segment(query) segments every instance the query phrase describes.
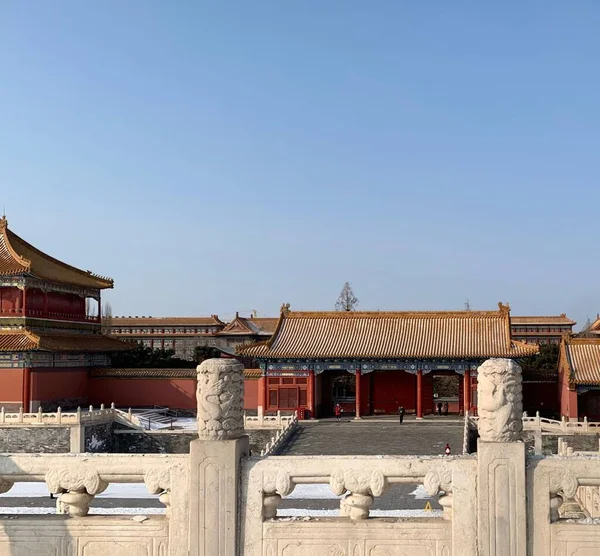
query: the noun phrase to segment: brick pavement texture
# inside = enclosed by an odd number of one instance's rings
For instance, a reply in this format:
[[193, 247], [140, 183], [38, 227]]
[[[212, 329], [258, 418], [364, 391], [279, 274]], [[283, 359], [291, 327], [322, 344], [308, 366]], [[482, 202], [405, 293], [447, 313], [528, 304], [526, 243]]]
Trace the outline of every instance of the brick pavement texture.
[[329, 421], [311, 424], [302, 423], [286, 445], [280, 450], [279, 455], [443, 455], [446, 443], [450, 444], [453, 455], [462, 453], [463, 427], [461, 423], [452, 423], [441, 421], [406, 422], [402, 424], [393, 421], [382, 422], [355, 421], [346, 419], [339, 422]]

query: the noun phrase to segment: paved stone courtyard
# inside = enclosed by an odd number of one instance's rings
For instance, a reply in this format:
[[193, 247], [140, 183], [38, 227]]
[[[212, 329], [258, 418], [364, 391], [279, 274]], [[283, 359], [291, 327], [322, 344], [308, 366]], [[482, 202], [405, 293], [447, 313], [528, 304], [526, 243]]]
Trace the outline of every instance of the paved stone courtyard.
[[278, 455], [443, 455], [445, 444], [449, 443], [453, 454], [461, 454], [463, 441], [463, 422], [458, 418], [432, 416], [420, 422], [410, 418], [400, 425], [397, 418], [380, 418], [356, 420], [349, 418], [339, 420], [324, 420], [317, 422], [302, 422], [287, 444], [282, 449]]

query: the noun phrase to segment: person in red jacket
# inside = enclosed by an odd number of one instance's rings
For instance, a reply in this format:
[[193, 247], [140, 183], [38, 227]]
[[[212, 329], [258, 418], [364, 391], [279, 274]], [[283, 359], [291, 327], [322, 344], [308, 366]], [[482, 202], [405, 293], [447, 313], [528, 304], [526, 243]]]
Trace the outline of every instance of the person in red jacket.
[[449, 444], [447, 443], [445, 447], [445, 455], [448, 456], [451, 454], [451, 449]]
[[339, 422], [342, 412], [341, 407], [339, 403], [337, 403], [334, 408], [334, 412], [337, 419]]

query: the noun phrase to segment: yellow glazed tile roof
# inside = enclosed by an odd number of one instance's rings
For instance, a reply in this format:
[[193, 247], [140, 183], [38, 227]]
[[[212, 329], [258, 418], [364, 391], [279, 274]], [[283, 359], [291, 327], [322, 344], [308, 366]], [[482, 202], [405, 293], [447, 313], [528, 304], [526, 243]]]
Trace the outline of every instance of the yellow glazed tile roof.
[[270, 340], [240, 347], [238, 352], [242, 355], [260, 358], [365, 359], [460, 358], [519, 357], [532, 355], [538, 352], [538, 347], [511, 340], [509, 307], [500, 304], [499, 311], [477, 312], [292, 312], [284, 306], [277, 329]]
[[280, 318], [262, 317], [254, 317], [250, 318], [240, 317], [237, 313], [235, 318], [218, 334], [223, 336], [236, 335], [270, 335], [274, 333], [277, 327]]
[[573, 337], [564, 339], [561, 347], [570, 371], [570, 382], [579, 385], [600, 385], [600, 339], [596, 338], [579, 338]]
[[50, 351], [65, 352], [113, 352], [133, 349], [135, 345], [100, 334], [57, 334], [35, 333], [24, 329], [16, 331], [0, 331], [0, 352]]
[[169, 327], [178, 326], [224, 326], [224, 323], [219, 319], [217, 315], [212, 315], [209, 317], [127, 317], [120, 316], [111, 318], [111, 328], [138, 326]]
[[564, 313], [558, 316], [511, 316], [511, 325], [541, 325], [546, 326], [555, 325], [559, 326], [574, 325], [577, 323], [570, 319]]
[[92, 370], [90, 374], [92, 378], [138, 379], [196, 379], [197, 373], [195, 368], [189, 369], [181, 368], [97, 368]]
[[64, 263], [42, 252], [31, 245], [8, 229], [8, 222], [3, 216], [0, 220], [0, 275], [15, 275], [27, 273], [46, 281], [83, 287], [103, 289], [114, 287], [111, 279], [98, 276], [88, 271], [84, 271]]

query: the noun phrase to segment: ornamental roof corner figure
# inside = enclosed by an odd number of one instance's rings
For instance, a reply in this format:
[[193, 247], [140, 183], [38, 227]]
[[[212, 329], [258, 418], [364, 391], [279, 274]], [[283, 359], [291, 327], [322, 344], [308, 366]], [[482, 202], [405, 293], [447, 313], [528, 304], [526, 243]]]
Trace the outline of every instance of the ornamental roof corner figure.
[[40, 279], [52, 282], [90, 288], [104, 289], [113, 288], [113, 280], [95, 274], [90, 271], [84, 271], [60, 261], [46, 254], [34, 247], [11, 231], [8, 227], [8, 221], [4, 215], [0, 220], [0, 276], [10, 276], [28, 274]]
[[399, 312], [292, 312], [287, 304], [283, 307], [276, 330], [270, 340], [242, 346], [238, 349], [238, 354], [261, 359], [412, 359], [446, 358], [450, 359], [465, 358], [484, 359], [492, 357], [513, 358], [525, 357], [538, 353], [539, 347], [514, 340], [511, 335], [509, 306], [499, 303], [499, 311]]

